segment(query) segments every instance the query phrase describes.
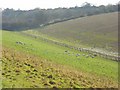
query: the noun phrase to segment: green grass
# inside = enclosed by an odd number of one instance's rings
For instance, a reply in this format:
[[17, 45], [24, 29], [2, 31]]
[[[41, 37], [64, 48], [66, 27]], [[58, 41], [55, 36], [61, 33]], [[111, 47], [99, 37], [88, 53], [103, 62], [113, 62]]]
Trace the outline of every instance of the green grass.
[[[3, 81], [2, 83], [3, 87], [8, 88], [19, 88], [23, 87], [28, 88], [49, 88], [53, 87], [64, 88], [72, 88], [93, 87], [98, 88], [102, 87], [104, 88], [117, 87], [118, 85], [118, 62], [107, 59], [97, 56], [93, 58], [91, 57], [85, 57], [90, 54], [85, 52], [80, 52], [72, 49], [57, 45], [53, 43], [47, 42], [41, 39], [41, 38], [45, 38], [54, 41], [54, 40], [60, 42], [68, 44], [73, 46], [90, 48], [96, 45], [97, 50], [98, 48], [104, 51], [110, 51], [117, 52], [118, 47], [117, 46], [117, 37], [118, 33], [117, 28], [117, 13], [110, 13], [108, 14], [103, 14], [80, 18], [59, 23], [54, 24], [41, 28], [20, 32], [12, 32], [8, 31], [0, 30], [0, 45], [2, 44], [3, 48], [2, 53], [3, 51], [2, 58], [2, 76]], [[25, 45], [18, 44], [15, 42], [23, 42]], [[24, 34], [25, 33], [29, 34], [34, 36], [28, 36]], [[66, 49], [70, 53], [65, 53]], [[76, 57], [76, 54], [80, 54], [80, 56]], [[28, 71], [29, 69], [30, 73], [25, 71]], [[37, 69], [37, 72], [33, 71]], [[1, 48], [0, 46], [0, 50], [1, 52]], [[37, 38], [34, 37], [36, 36]], [[53, 77], [48, 77], [51, 76]]]
[[[47, 88], [58, 87], [58, 88], [67, 87], [84, 87], [80, 85], [83, 84], [86, 86], [88, 86], [84, 84], [86, 83], [79, 83], [79, 79], [76, 80], [76, 83], [72, 84], [72, 86], [70, 84], [70, 82], [75, 82], [71, 79], [75, 78], [72, 75], [71, 78], [70, 78], [62, 73], [61, 72], [57, 67], [55, 68], [52, 66], [51, 68], [51, 63], [49, 61], [45, 61], [44, 59], [37, 58], [26, 53], [27, 54], [23, 53], [17, 51], [17, 52], [11, 49], [6, 48], [9, 50], [9, 53], [4, 49], [5, 54], [4, 52], [3, 56], [6, 57], [2, 59], [3, 62], [2, 67], [3, 71], [2, 69], [3, 83], [2, 81], [3, 88]], [[12, 56], [14, 53], [14, 59]], [[65, 73], [67, 73], [66, 71]], [[30, 57], [32, 58], [29, 58]]]
[[49, 37], [53, 38], [57, 38], [55, 39], [59, 40], [70, 43], [72, 44], [74, 41], [74, 45], [78, 46], [79, 47], [95, 47], [100, 49], [109, 51], [113, 52], [117, 52], [118, 48], [118, 43], [117, 45], [118, 39], [118, 16], [117, 12], [113, 13], [110, 13], [97, 15], [85, 17], [72, 20], [67, 21], [54, 24], [46, 26], [46, 27], [34, 29], [33, 30], [32, 34], [36, 34], [37, 33], [41, 35], [46, 35], [49, 39]]
[[[4, 31], [2, 32], [3, 36], [3, 46], [9, 47], [14, 49], [17, 50], [39, 56], [42, 58], [47, 59], [49, 61], [54, 62], [59, 64], [68, 66], [73, 68], [79, 71], [81, 71], [97, 75], [101, 77], [101, 78], [104, 77], [111, 78], [115, 81], [119, 80], [118, 79], [118, 63], [114, 61], [108, 60], [100, 57], [90, 58], [92, 57], [87, 58], [84, 56], [81, 55], [84, 54], [88, 55], [88, 53], [79, 52], [74, 50], [71, 50], [67, 48], [60, 46], [55, 45], [38, 39], [34, 39], [34, 38], [22, 35], [17, 32], [12, 32]], [[18, 41], [20, 41], [25, 43], [25, 45], [19, 45], [15, 43]], [[67, 50], [69, 51], [71, 55], [65, 54], [64, 51]], [[78, 59], [75, 55], [78, 53], [80, 54], [80, 55]], [[34, 50], [31, 50], [32, 49]]]

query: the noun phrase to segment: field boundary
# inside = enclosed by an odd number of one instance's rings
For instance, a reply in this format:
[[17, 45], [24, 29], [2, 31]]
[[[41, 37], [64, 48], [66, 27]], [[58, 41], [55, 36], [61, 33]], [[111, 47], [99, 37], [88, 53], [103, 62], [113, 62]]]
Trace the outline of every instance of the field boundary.
[[[40, 39], [46, 42], [48, 42], [58, 45], [72, 49], [82, 52], [92, 53], [93, 54], [99, 56], [103, 58], [109, 59], [115, 61], [120, 61], [119, 57], [120, 58], [118, 55], [114, 56], [110, 54], [105, 53], [98, 51], [93, 50], [85, 48], [80, 48], [75, 46], [69, 45], [68, 44], [59, 42], [54, 40], [50, 40], [42, 37], [39, 37], [39, 38]], [[23, 35], [29, 36], [35, 38], [37, 38], [37, 36], [25, 33], [21, 32]]]

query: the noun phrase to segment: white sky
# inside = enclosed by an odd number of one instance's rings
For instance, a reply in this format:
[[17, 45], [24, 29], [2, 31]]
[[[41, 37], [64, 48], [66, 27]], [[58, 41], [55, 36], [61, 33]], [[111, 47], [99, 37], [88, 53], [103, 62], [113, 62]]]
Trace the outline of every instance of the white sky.
[[118, 0], [0, 0], [0, 8], [4, 8], [2, 9], [9, 8], [13, 8], [17, 10], [17, 9], [26, 10], [33, 9], [38, 7], [39, 8], [50, 8], [65, 7], [73, 7], [77, 5], [78, 6], [80, 6], [82, 3], [87, 2], [91, 3], [95, 5], [101, 5], [114, 4], [118, 3]]

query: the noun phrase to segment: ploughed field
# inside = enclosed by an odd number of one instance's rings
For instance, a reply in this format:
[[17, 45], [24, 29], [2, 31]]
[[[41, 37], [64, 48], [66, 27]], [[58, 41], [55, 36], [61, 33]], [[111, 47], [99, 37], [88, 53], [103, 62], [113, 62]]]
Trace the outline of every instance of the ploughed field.
[[18, 88], [22, 87], [27, 88], [75, 88], [97, 88], [101, 87], [106, 88], [111, 88], [109, 87], [117, 88], [118, 86], [118, 62], [103, 58], [93, 53], [90, 53], [79, 51], [65, 47], [52, 43], [46, 41], [42, 39], [37, 37], [37, 35], [33, 36], [24, 34], [23, 32], [13, 32], [1, 30], [0, 34], [2, 34], [2, 56], [1, 60], [2, 64], [2, 84], [4, 88]]

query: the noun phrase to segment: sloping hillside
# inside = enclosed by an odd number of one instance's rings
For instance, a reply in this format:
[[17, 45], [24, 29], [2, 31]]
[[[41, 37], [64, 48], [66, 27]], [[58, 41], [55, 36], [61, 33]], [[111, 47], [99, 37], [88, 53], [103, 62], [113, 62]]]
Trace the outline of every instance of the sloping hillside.
[[100, 88], [98, 87], [107, 88], [117, 88], [118, 86], [118, 64], [117, 62], [102, 58], [98, 56], [93, 56], [94, 54], [76, 51], [68, 48], [57, 45], [47, 42], [43, 41], [42, 39], [36, 38], [29, 36], [23, 35], [22, 33], [18, 32], [2, 31], [1, 33], [3, 34], [2, 41], [2, 61], [1, 59], [2, 65], [2, 76], [0, 76], [1, 79], [2, 77], [2, 87], [5, 88], [56, 88], [92, 88]]
[[63, 22], [50, 25], [46, 27], [36, 29], [38, 30], [31, 33], [37, 32], [38, 34], [38, 31], [43, 34], [45, 34], [51, 37], [55, 38], [69, 42], [73, 43], [79, 46], [83, 45], [83, 47], [89, 47], [98, 49], [103, 49], [109, 51], [117, 52], [118, 48], [118, 43], [117, 45], [118, 39], [118, 13], [117, 12], [113, 13], [103, 14], [98, 15], [90, 16], [85, 17], [71, 20]]
[[70, 19], [78, 17], [83, 17], [87, 15], [87, 16], [92, 15], [96, 15], [96, 14], [112, 12], [118, 11], [118, 7], [117, 3], [116, 5], [106, 5], [98, 6], [94, 6], [89, 3], [86, 2], [82, 7], [63, 8], [62, 7], [53, 9], [41, 9], [37, 8], [30, 10], [16, 10], [7, 8], [3, 10], [2, 11], [2, 29], [12, 31], [14, 30], [17, 31], [36, 28], [43, 25], [43, 24], [45, 25], [52, 24], [58, 22], [59, 22]]

